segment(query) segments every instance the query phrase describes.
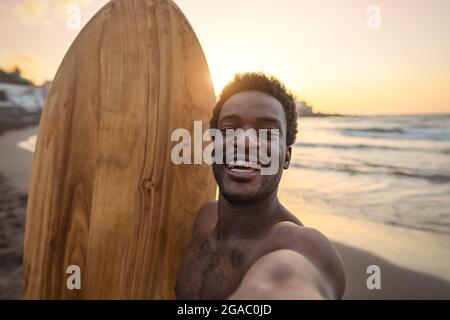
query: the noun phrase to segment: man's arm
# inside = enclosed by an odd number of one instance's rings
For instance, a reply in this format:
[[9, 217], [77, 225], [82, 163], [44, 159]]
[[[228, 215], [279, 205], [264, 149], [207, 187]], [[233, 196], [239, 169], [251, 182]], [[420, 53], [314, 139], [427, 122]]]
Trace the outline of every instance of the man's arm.
[[335, 299], [331, 285], [320, 271], [309, 260], [299, 253], [292, 250], [284, 249], [269, 253], [257, 260], [254, 264], [247, 272], [240, 285], [228, 299], [266, 299], [268, 300], [277, 299]]

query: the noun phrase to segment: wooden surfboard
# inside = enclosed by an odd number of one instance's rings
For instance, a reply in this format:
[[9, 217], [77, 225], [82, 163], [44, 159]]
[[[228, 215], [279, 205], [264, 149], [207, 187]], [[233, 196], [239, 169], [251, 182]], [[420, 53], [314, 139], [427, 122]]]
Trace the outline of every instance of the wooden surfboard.
[[[170, 140], [172, 131], [178, 128], [185, 128], [193, 132], [193, 120], [202, 120], [205, 130], [216, 100], [205, 57], [193, 30], [180, 9], [170, 0], [113, 0], [97, 13], [81, 32], [68, 51], [55, 77], [42, 114], [33, 166], [26, 220], [24, 263], [24, 299], [175, 299], [174, 288], [182, 256], [191, 234], [192, 223], [196, 213], [203, 204], [215, 197], [215, 182], [210, 168], [205, 165], [175, 165], [171, 160], [171, 149], [177, 143]], [[66, 282], [71, 275], [69, 266], [78, 266], [81, 274], [81, 289], [69, 289]]]

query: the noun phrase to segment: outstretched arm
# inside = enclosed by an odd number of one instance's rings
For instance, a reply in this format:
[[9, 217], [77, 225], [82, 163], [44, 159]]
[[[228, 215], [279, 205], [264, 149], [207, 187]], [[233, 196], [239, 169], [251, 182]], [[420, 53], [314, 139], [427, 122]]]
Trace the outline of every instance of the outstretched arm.
[[320, 270], [309, 260], [301, 254], [292, 250], [284, 249], [269, 253], [257, 260], [252, 267], [248, 270], [241, 283], [229, 299], [260, 299], [264, 300], [283, 299], [335, 299], [337, 298], [332, 284]]

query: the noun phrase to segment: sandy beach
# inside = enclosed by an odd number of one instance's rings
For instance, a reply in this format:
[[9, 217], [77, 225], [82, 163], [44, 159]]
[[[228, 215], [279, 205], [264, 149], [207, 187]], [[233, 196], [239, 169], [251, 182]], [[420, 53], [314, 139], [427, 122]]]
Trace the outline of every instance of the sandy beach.
[[[446, 299], [450, 299], [450, 282], [428, 274], [401, 267], [379, 256], [372, 253], [342, 244], [338, 242], [334, 243], [342, 258], [346, 269], [347, 283], [344, 299]], [[368, 276], [366, 269], [368, 265], [376, 265], [380, 267], [381, 273], [381, 290], [368, 290], [366, 283]]]
[[33, 126], [22, 129], [10, 131], [4, 133], [0, 135], [0, 244], [0, 299], [18, 299], [21, 295], [22, 271], [23, 237], [25, 222], [25, 218], [29, 179], [31, 172], [32, 153], [18, 146], [18, 143], [25, 140], [37, 132], [37, 126]]
[[[302, 208], [283, 186], [289, 185], [296, 176], [286, 174], [280, 188], [280, 200], [303, 221], [305, 225], [317, 228], [334, 242], [343, 259], [346, 268], [347, 284], [345, 299], [450, 299], [450, 235], [417, 230], [320, 213], [305, 212]], [[38, 127], [34, 126], [23, 129], [3, 133], [0, 137], [0, 264], [0, 299], [19, 299], [21, 295], [21, 267], [23, 244], [23, 233], [28, 183], [31, 170], [32, 152], [18, 146], [20, 142], [25, 141], [36, 133]], [[378, 265], [381, 271], [381, 290], [368, 290], [366, 283], [368, 276], [366, 270], [369, 265]]]
[[21, 272], [23, 241], [23, 234], [25, 218], [26, 201], [27, 195], [16, 191], [16, 189], [10, 185], [4, 175], [0, 174], [0, 266], [0, 299], [15, 299], [20, 297], [21, 287]]

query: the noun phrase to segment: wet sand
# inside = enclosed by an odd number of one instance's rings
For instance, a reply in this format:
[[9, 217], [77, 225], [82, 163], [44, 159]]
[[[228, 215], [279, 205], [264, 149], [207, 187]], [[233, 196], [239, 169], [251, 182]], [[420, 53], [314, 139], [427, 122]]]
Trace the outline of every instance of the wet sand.
[[[375, 264], [373, 257], [379, 257], [404, 270], [408, 270], [422, 274], [427, 274], [440, 279], [450, 284], [450, 236], [417, 230], [398, 227], [332, 215], [296, 211], [301, 213], [297, 215], [305, 225], [317, 229], [333, 241], [346, 247], [355, 248], [360, 252], [371, 253], [364, 256], [365, 261], [364, 272], [369, 265]], [[295, 207], [287, 203], [287, 207], [296, 213]], [[357, 261], [352, 256], [347, 261]], [[446, 295], [450, 300], [450, 290]]]
[[[403, 227], [390, 225], [372, 221], [352, 218], [335, 214], [311, 212], [303, 210], [302, 206], [285, 190], [281, 184], [279, 194], [281, 202], [303, 222], [305, 226], [316, 228], [333, 241], [371, 253], [384, 259], [400, 267], [421, 273], [425, 273], [450, 282], [450, 234], [425, 231]], [[290, 176], [286, 173], [282, 180], [284, 185], [295, 185]], [[367, 266], [372, 264], [369, 258]], [[450, 299], [450, 292], [448, 298]]]
[[22, 272], [23, 239], [28, 189], [28, 185], [31, 172], [32, 153], [21, 148], [17, 147], [17, 143], [26, 139], [37, 132], [37, 126], [32, 126], [23, 129], [4, 132], [0, 135], [0, 244], [0, 299], [19, 299], [21, 296]]
[[[343, 259], [346, 271], [347, 283], [344, 299], [444, 299], [450, 299], [450, 282], [437, 277], [398, 266], [372, 253], [334, 242], [336, 248]], [[367, 278], [371, 275], [366, 273], [368, 265], [376, 265], [380, 267], [381, 275], [380, 280], [381, 288], [369, 290], [367, 286]]]
[[20, 298], [21, 290], [23, 239], [23, 234], [25, 218], [27, 195], [19, 192], [10, 184], [4, 176], [0, 174], [0, 266], [0, 299], [15, 299]]

